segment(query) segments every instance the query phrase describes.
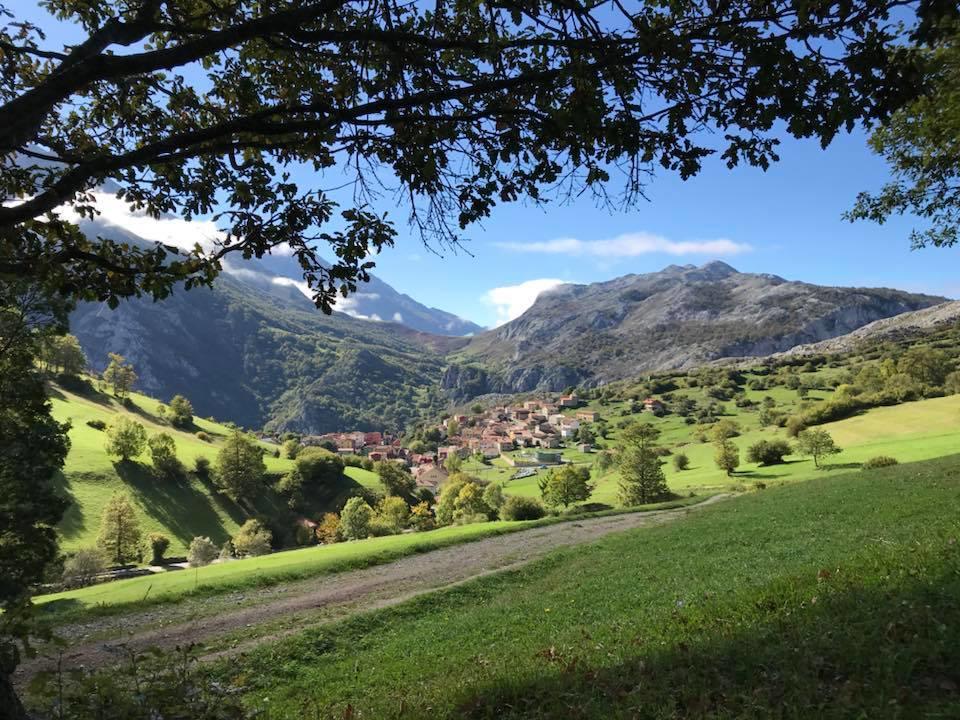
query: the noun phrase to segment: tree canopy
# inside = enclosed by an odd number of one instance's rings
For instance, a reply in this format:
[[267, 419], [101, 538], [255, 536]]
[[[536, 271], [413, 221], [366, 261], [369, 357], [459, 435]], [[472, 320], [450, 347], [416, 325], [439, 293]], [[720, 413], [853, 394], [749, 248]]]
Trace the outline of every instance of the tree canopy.
[[[642, 196], [646, 177], [658, 166], [690, 178], [713, 153], [732, 166], [745, 162], [766, 168], [775, 159], [778, 134], [812, 137], [824, 144], [853, 123], [884, 118], [920, 93], [924, 54], [896, 41], [903, 32], [890, 13], [906, 5], [916, 10], [912, 39], [923, 42], [951, 3], [865, 0], [843, 3], [791, 0], [685, 0], [669, 3], [408, 3], [361, 0], [241, 0], [214, 4], [147, 0], [61, 1], [44, 5], [80, 38], [68, 47], [56, 45], [13, 8], [0, 28], [4, 64], [0, 68], [0, 187], [8, 202], [0, 207], [0, 273], [41, 280], [69, 295], [110, 301], [142, 293], [163, 298], [179, 280], [188, 287], [213, 281], [227, 255], [260, 256], [285, 243], [293, 250], [319, 307], [326, 309], [368, 276], [370, 254], [393, 243], [397, 229], [379, 201], [381, 192], [405, 199], [413, 225], [433, 248], [459, 244], [463, 230], [503, 202], [562, 200], [588, 190], [602, 203], [630, 205]], [[142, 247], [112, 239], [83, 237], [75, 220], [96, 215], [98, 187], [147, 215], [213, 216], [222, 233], [208, 246], [186, 249], [159, 243]], [[321, 264], [317, 245], [332, 250], [333, 266]], [[307, 182], [294, 179], [298, 168], [310, 169]]]
[[896, 215], [913, 214], [925, 220], [923, 227], [912, 230], [910, 237], [914, 248], [929, 246], [948, 247], [957, 244], [960, 225], [960, 38], [959, 25], [946, 26], [952, 30], [928, 51], [928, 91], [896, 112], [888, 122], [874, 132], [870, 139], [872, 149], [887, 161], [894, 178], [877, 193], [861, 193], [847, 216], [850, 220], [866, 219], [881, 223]]

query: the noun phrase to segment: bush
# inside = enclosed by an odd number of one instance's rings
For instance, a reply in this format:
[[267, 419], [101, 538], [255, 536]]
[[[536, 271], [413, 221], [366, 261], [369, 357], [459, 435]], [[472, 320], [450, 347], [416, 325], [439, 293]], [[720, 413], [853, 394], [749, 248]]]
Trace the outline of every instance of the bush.
[[689, 466], [689, 460], [688, 456], [684, 453], [680, 452], [673, 456], [673, 465], [676, 471], [682, 471], [686, 470]]
[[347, 501], [341, 513], [340, 522], [340, 528], [343, 536], [350, 540], [363, 538], [367, 537], [370, 523], [373, 517], [373, 510], [363, 498], [355, 497]]
[[197, 475], [204, 478], [209, 477], [211, 468], [211, 463], [209, 459], [204, 456], [196, 456], [194, 463], [194, 470]]
[[102, 431], [106, 429], [107, 425], [103, 420], [94, 419], [86, 422], [88, 426], [94, 429]]
[[381, 537], [398, 534], [393, 524], [389, 522], [384, 518], [380, 517], [375, 517], [367, 524], [367, 529], [368, 537]]
[[807, 428], [804, 418], [794, 415], [788, 418], [785, 424], [786, 433], [788, 437], [797, 437], [800, 433]]
[[160, 533], [150, 533], [148, 537], [151, 549], [151, 565], [159, 565], [163, 562], [165, 553], [169, 547], [171, 541], [166, 536]]
[[191, 542], [188, 552], [187, 558], [190, 565], [194, 567], [199, 567], [208, 565], [219, 556], [219, 551], [216, 545], [211, 541], [209, 537], [200, 536], [194, 538]]
[[255, 519], [250, 519], [244, 523], [232, 539], [233, 546], [238, 556], [256, 556], [268, 554], [271, 550], [272, 534], [261, 522]]
[[330, 544], [338, 542], [343, 539], [340, 526], [340, 517], [335, 513], [329, 512], [324, 514], [316, 530], [316, 534], [319, 541], [324, 544]]
[[204, 431], [198, 431], [195, 435], [198, 439], [204, 442], [212, 442], [212, 439], [210, 435]]
[[99, 574], [104, 571], [106, 564], [103, 555], [97, 548], [80, 548], [74, 554], [66, 559], [63, 570], [63, 583], [68, 588], [84, 587], [93, 583]]
[[509, 496], [504, 503], [501, 509], [501, 519], [509, 521], [535, 520], [545, 516], [546, 510], [542, 503], [535, 498], [516, 496]]
[[885, 467], [893, 466], [898, 464], [898, 462], [895, 458], [887, 456], [877, 456], [870, 458], [864, 462], [861, 468], [863, 470], [868, 470]]
[[747, 458], [748, 462], [757, 463], [766, 466], [783, 463], [783, 457], [791, 452], [791, 448], [788, 442], [784, 440], [762, 440], [748, 447]]
[[350, 454], [342, 456], [343, 462], [346, 467], [351, 467], [362, 468], [364, 459], [362, 456], [355, 454]]

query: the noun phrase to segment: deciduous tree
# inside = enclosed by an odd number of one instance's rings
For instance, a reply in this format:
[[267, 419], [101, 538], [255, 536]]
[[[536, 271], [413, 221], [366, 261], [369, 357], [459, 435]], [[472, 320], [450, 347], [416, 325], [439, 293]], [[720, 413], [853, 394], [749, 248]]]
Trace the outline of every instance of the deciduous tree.
[[142, 535], [136, 511], [130, 500], [126, 495], [115, 493], [110, 499], [102, 511], [100, 526], [97, 542], [98, 546], [111, 561], [119, 565], [140, 558], [142, 553], [141, 543]]
[[170, 422], [174, 427], [181, 428], [190, 428], [193, 422], [193, 408], [191, 403], [185, 396], [177, 394], [171, 399], [168, 409], [168, 415]]
[[406, 469], [395, 462], [385, 461], [381, 461], [376, 464], [375, 469], [388, 494], [403, 497], [409, 497], [412, 493], [416, 485], [414, 478]]
[[183, 476], [184, 472], [183, 465], [177, 456], [175, 439], [167, 433], [161, 432], [150, 437], [147, 441], [152, 463], [156, 471], [167, 480], [176, 480]]
[[143, 425], [126, 417], [118, 416], [108, 429], [106, 437], [105, 449], [108, 454], [119, 456], [121, 460], [126, 461], [138, 456], [144, 451], [147, 441], [147, 434]]
[[340, 515], [340, 526], [344, 537], [351, 540], [367, 538], [370, 522], [375, 514], [366, 501], [358, 497], [348, 499]]
[[0, 705], [14, 718], [27, 717], [10, 683], [10, 676], [19, 661], [21, 648], [38, 629], [31, 620], [30, 587], [42, 580], [45, 570], [57, 557], [57, 526], [68, 504], [55, 490], [53, 477], [63, 464], [70, 446], [66, 433], [70, 426], [53, 419], [42, 379], [35, 366], [39, 344], [45, 334], [64, 331], [68, 306], [61, 299], [19, 281], [6, 281], [0, 276], [0, 529], [0, 671]]
[[238, 430], [234, 430], [226, 439], [217, 457], [215, 483], [230, 497], [235, 501], [252, 498], [262, 486], [266, 468], [261, 449], [255, 438]]
[[837, 447], [831, 435], [825, 430], [817, 428], [801, 431], [797, 438], [797, 448], [799, 453], [805, 455], [812, 457], [817, 468], [821, 467], [820, 463], [823, 458], [828, 455], [841, 453], [841, 449]]
[[905, 214], [921, 218], [924, 227], [912, 230], [910, 238], [913, 247], [949, 247], [957, 244], [960, 225], [960, 146], [957, 119], [960, 115], [960, 35], [954, 14], [954, 23], [937, 26], [938, 32], [947, 32], [933, 48], [923, 50], [927, 55], [925, 84], [927, 91], [900, 109], [872, 134], [870, 144], [874, 151], [886, 160], [893, 177], [878, 193], [860, 193], [847, 217], [852, 220], [869, 220], [882, 224], [892, 217]]
[[540, 488], [543, 499], [546, 504], [554, 507], [559, 506], [566, 508], [575, 503], [587, 500], [594, 489], [590, 481], [590, 471], [588, 467], [568, 464], [550, 471], [540, 482]]
[[724, 471], [730, 477], [739, 465], [739, 451], [736, 445], [730, 439], [726, 439], [715, 443], [715, 453], [714, 457], [717, 467]]
[[126, 362], [126, 359], [121, 355], [114, 353], [109, 353], [108, 356], [110, 361], [103, 373], [103, 379], [107, 384], [112, 386], [114, 394], [120, 397], [125, 397], [132, 388], [137, 379], [137, 376], [133, 368], [132, 364]]

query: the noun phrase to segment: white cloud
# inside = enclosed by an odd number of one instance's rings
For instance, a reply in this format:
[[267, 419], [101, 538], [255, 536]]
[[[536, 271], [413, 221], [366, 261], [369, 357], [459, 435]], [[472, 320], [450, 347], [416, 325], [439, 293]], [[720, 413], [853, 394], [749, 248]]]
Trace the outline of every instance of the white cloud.
[[313, 296], [308, 285], [305, 281], [298, 281], [290, 278], [279, 276], [272, 276], [271, 280], [273, 284], [289, 287], [294, 287], [302, 293], [306, 297], [312, 301], [313, 300]]
[[378, 322], [382, 322], [382, 318], [374, 312], [368, 315], [361, 312], [358, 306], [360, 302], [365, 300], [370, 301], [377, 301], [380, 297], [379, 293], [371, 293], [357, 292], [345, 298], [338, 298], [336, 309], [358, 319], [369, 320]]
[[750, 251], [752, 246], [723, 238], [693, 241], [673, 241], [658, 235], [646, 233], [627, 233], [610, 239], [586, 241], [570, 237], [545, 241], [525, 242], [498, 242], [497, 246], [516, 252], [524, 252], [605, 258], [622, 257], [634, 257], [648, 254], [661, 253], [680, 256], [701, 254], [713, 256], [734, 255]]
[[566, 283], [562, 280], [550, 278], [543, 278], [526, 281], [516, 285], [493, 288], [483, 295], [482, 300], [487, 304], [493, 306], [497, 314], [498, 324], [502, 324], [518, 317], [530, 307], [541, 294]]
[[402, 324], [404, 321], [402, 314], [399, 312], [395, 312], [393, 315], [393, 322]]
[[[185, 249], [191, 249], [197, 244], [209, 251], [216, 243], [222, 241], [224, 235], [212, 220], [196, 220], [188, 221], [178, 217], [164, 216], [158, 219], [149, 216], [141, 211], [133, 211], [127, 203], [111, 194], [97, 191], [93, 193], [99, 221], [107, 225], [114, 226], [147, 240], [175, 246]], [[77, 222], [81, 219], [68, 205], [58, 208], [59, 213], [72, 222]]]

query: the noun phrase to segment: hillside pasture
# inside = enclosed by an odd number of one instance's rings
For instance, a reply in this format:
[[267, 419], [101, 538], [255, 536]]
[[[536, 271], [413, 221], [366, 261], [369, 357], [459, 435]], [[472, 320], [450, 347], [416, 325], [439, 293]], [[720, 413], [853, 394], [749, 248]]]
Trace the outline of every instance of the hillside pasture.
[[[87, 425], [88, 421], [99, 421], [109, 425], [122, 416], [143, 424], [148, 436], [165, 431], [175, 439], [178, 457], [189, 471], [200, 456], [214, 462], [224, 440], [232, 430], [225, 425], [201, 418], [194, 418], [194, 426], [187, 431], [174, 428], [163, 421], [157, 410], [159, 401], [133, 392], [126, 404], [109, 394], [93, 391], [80, 393], [54, 386], [51, 391], [54, 418], [72, 423], [69, 433], [71, 447], [63, 471], [57, 478], [58, 488], [72, 502], [58, 528], [66, 552], [95, 544], [103, 507], [114, 493], [128, 493], [139, 511], [140, 526], [144, 533], [157, 532], [167, 535], [171, 541], [168, 556], [183, 555], [193, 537], [204, 534], [220, 545], [235, 534], [240, 525], [253, 515], [267, 518], [277, 533], [290, 533], [294, 517], [281, 497], [266, 486], [249, 504], [238, 504], [218, 492], [211, 481], [191, 473], [179, 481], [162, 480], [154, 476], [148, 451], [126, 463], [105, 452], [106, 432]], [[346, 469], [339, 482], [309, 497], [313, 513], [338, 509], [345, 499], [362, 487], [382, 490], [378, 475], [352, 466]], [[272, 456], [276, 446], [264, 442], [266, 471], [275, 477], [292, 468], [290, 459]], [[211, 441], [198, 438], [197, 432], [206, 432]]]
[[960, 502], [960, 456], [865, 473], [849, 472], [750, 494], [716, 505], [677, 523], [610, 536], [595, 544], [558, 551], [531, 566], [486, 578], [291, 637], [220, 665], [222, 681], [242, 687], [248, 704], [269, 718], [296, 717], [308, 706], [320, 717], [393, 717], [403, 707], [403, 717], [420, 718], [767, 718], [779, 718], [950, 717], [955, 715], [960, 647], [958, 520], [952, 509]]

